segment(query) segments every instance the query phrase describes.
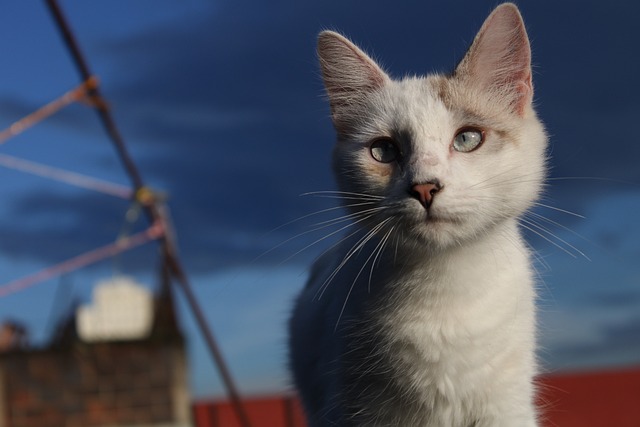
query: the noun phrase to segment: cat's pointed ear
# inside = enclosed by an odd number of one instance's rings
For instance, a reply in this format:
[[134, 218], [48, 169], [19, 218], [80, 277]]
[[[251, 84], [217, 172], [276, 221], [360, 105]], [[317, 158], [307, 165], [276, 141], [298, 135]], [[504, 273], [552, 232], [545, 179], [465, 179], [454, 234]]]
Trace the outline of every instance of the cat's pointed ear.
[[321, 67], [323, 79], [330, 103], [334, 122], [337, 128], [344, 126], [349, 107], [357, 103], [370, 92], [380, 89], [390, 80], [386, 73], [368, 56], [353, 43], [338, 33], [331, 31], [324, 31], [319, 34], [317, 49]]
[[486, 20], [474, 40], [469, 50], [457, 67], [454, 76], [463, 80], [472, 85], [480, 86], [480, 90], [486, 90], [507, 102], [513, 112], [523, 115], [527, 107], [531, 105], [533, 94], [530, 45], [523, 20], [517, 7], [511, 3], [506, 3], [497, 7]]

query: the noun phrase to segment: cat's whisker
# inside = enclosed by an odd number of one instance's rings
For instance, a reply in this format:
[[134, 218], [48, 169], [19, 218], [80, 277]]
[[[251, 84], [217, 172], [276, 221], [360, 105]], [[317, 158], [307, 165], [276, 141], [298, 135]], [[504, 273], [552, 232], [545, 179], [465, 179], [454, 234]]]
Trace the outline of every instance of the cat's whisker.
[[[373, 217], [373, 213], [372, 215], [365, 216], [338, 229], [322, 236], [322, 237], [307, 245], [290, 256], [280, 263], [281, 264], [285, 263], [302, 252], [318, 243], [327, 239], [348, 228], [356, 225]], [[312, 231], [316, 231], [326, 227], [322, 227], [317, 229], [311, 230]]]
[[[259, 260], [277, 249], [290, 242], [301, 237], [318, 231], [337, 224], [341, 222], [345, 222], [349, 220], [355, 219], [359, 220], [352, 224], [356, 224], [362, 221], [361, 216], [367, 214], [368, 212], [361, 211], [340, 217], [339, 221], [326, 224], [301, 232], [277, 244], [256, 257], [252, 262], [255, 262]], [[348, 225], [316, 241], [312, 244], [307, 247], [309, 247], [318, 242], [350, 226]], [[303, 250], [300, 250], [293, 255], [296, 255]], [[290, 260], [293, 256], [291, 256], [285, 260]], [[279, 264], [285, 263], [284, 261]], [[306, 247], [302, 249], [306, 249]]]
[[[543, 230], [545, 232], [549, 235], [566, 245], [570, 248], [575, 251], [587, 260], [592, 261], [585, 253], [573, 245], [569, 243], [564, 239], [558, 236], [546, 227], [542, 225], [537, 221], [531, 218], [522, 218], [527, 221], [528, 221], [530, 225], [534, 225], [538, 227], [539, 230]], [[582, 236], [577, 235], [580, 237]]]
[[[329, 284], [341, 269], [351, 257], [357, 250], [359, 248], [359, 244], [368, 237], [374, 234], [376, 230], [370, 230], [365, 233], [365, 235], [358, 240], [349, 250], [343, 259], [340, 263], [325, 280], [319, 288], [315, 295], [314, 294], [314, 299], [321, 299], [323, 295]], [[359, 228], [354, 232], [349, 237], [356, 234], [363, 229]]]
[[324, 226], [320, 228], [322, 228], [346, 221], [357, 218], [360, 216], [365, 215], [370, 213], [374, 213], [386, 209], [386, 207], [382, 206], [371, 208], [356, 212], [347, 214], [336, 218], [324, 221], [319, 222], [312, 225], [313, 227], [320, 226]]
[[[525, 257], [531, 254], [540, 265], [544, 267], [547, 271], [552, 270], [550, 266], [544, 258], [528, 241], [524, 240], [517, 239], [512, 235], [508, 233], [503, 233], [503, 235], [510, 244]], [[533, 263], [531, 266], [537, 278], [537, 282], [543, 285], [547, 289], [548, 293], [551, 293], [542, 275]], [[526, 253], [520, 245], [521, 243], [524, 244], [525, 248], [530, 251]]]
[[478, 187], [474, 190], [486, 190], [504, 187], [507, 187], [520, 184], [535, 183], [539, 189], [544, 191], [549, 187], [549, 183], [542, 182], [538, 179], [533, 179], [517, 178], [517, 177], [509, 180], [505, 180], [500, 182], [492, 183], [489, 185], [485, 185], [481, 187]]
[[[576, 253], [587, 259], [585, 260], [591, 261], [591, 259], [585, 254], [574, 246], [552, 232], [545, 227], [534, 221], [525, 218], [521, 218], [520, 221], [521, 226], [532, 232], [565, 252], [575, 258], [577, 258]], [[567, 246], [563, 247], [559, 242]], [[575, 253], [570, 251], [572, 250], [576, 252]], [[571, 250], [567, 249], [568, 246]], [[553, 240], [555, 238], [557, 242]]]
[[534, 205], [540, 207], [549, 209], [563, 213], [577, 217], [583, 219], [587, 218], [586, 217], [580, 214], [570, 211], [556, 207], [538, 202], [535, 202]]
[[299, 196], [312, 196], [329, 198], [348, 199], [356, 199], [377, 200], [381, 200], [385, 197], [361, 193], [327, 190], [325, 191], [317, 191], [304, 193]]
[[611, 178], [590, 176], [563, 176], [559, 177], [555, 177], [547, 178], [547, 181], [592, 181], [605, 182], [615, 184], [620, 184], [634, 186], [640, 186], [640, 183], [631, 181]]
[[369, 205], [377, 203], [373, 201], [362, 201], [362, 202], [344, 205], [336, 206], [324, 209], [304, 215], [300, 217], [287, 222], [271, 230], [264, 235], [265, 237], [274, 232], [295, 223], [308, 218], [319, 215], [336, 210], [339, 210], [347, 208], [364, 206]]
[[[538, 263], [544, 267], [547, 271], [551, 270], [551, 267], [541, 254], [527, 241], [525, 240], [521, 242], [524, 244], [525, 248], [529, 250], [529, 251]], [[537, 277], [540, 281], [544, 283], [543, 277], [535, 266], [536, 265], [531, 265]], [[512, 236], [507, 240], [509, 240], [514, 247], [518, 247], [518, 244]]]
[[[500, 178], [506, 174], [507, 174], [517, 169], [517, 167], [513, 167], [509, 169], [497, 174], [493, 175], [492, 176], [488, 178], [478, 182], [468, 187], [470, 189], [475, 188], [485, 183], [490, 182], [496, 179]], [[482, 188], [484, 187], [479, 187]]]
[[[552, 231], [538, 223], [536, 220], [541, 220], [565, 230], [590, 243], [594, 243], [578, 233], [563, 225], [538, 213], [531, 211], [527, 211], [521, 219], [526, 221], [525, 217], [530, 219], [526, 222], [533, 227], [556, 240], [553, 246], [557, 246], [558, 242], [567, 246], [563, 249], [569, 248], [574, 251], [573, 255], [578, 254], [591, 262], [591, 259], [580, 250], [555, 234]], [[559, 211], [563, 213], [579, 217], [580, 218], [585, 218], [582, 215], [566, 210], [549, 205], [539, 203], [535, 203], [536, 206], [540, 206]], [[473, 200], [480, 200], [492, 202], [501, 202], [500, 198], [496, 196], [486, 195], [474, 195]], [[549, 268], [547, 263], [538, 256], [535, 256], [541, 264]], [[549, 240], [538, 233], [534, 233], [537, 234], [545, 240]], [[529, 231], [534, 232], [536, 231], [528, 229]], [[538, 255], [537, 254], [534, 250], [534, 255]]]
[[572, 257], [577, 258], [575, 254], [571, 252], [566, 249], [542, 234], [534, 229], [524, 224], [520, 223], [520, 226], [525, 229], [537, 235], [541, 238], [547, 241]]
[[[359, 278], [369, 262], [374, 256], [382, 245], [385, 240], [380, 240], [369, 256], [367, 258], [353, 280], [348, 291], [340, 311], [338, 315], [334, 330], [335, 332], [337, 329], [347, 304], [350, 296]], [[377, 226], [378, 230], [372, 234], [367, 241], [371, 239], [391, 218], [386, 218], [388, 219], [384, 221]]]
[[348, 240], [355, 235], [362, 231], [359, 227], [356, 230], [348, 234], [335, 243], [330, 246], [326, 249], [319, 255], [316, 257], [316, 261], [319, 259], [331, 250], [336, 247]]
[[[548, 183], [540, 180], [537, 173], [523, 174], [518, 175], [509, 179], [502, 179], [496, 182], [492, 182], [494, 178], [501, 178], [505, 174], [512, 171], [514, 169], [509, 170], [502, 173], [468, 187], [468, 189], [483, 190], [511, 185], [516, 184], [522, 184], [530, 182], [534, 182], [539, 184], [543, 188], [548, 186]], [[529, 177], [534, 177], [530, 179]]]
[[398, 250], [400, 235], [400, 233], [396, 233], [395, 238], [395, 247], [394, 251], [393, 264], [395, 265], [397, 261]]
[[563, 229], [569, 232], [585, 241], [589, 243], [594, 244], [594, 242], [566, 226], [535, 212], [530, 211], [526, 215], [531, 215], [541, 220], [558, 227]]
[[323, 283], [319, 288], [314, 297], [314, 298], [321, 299], [329, 285], [335, 277], [353, 255], [375, 234], [376, 230], [375, 228], [370, 230], [353, 245], [340, 263], [332, 272]]
[[[338, 246], [362, 230], [358, 227], [356, 230], [348, 234], [344, 237], [330, 246], [326, 249], [319, 255], [316, 257], [316, 261], [319, 259], [329, 251], [334, 248]], [[384, 209], [384, 207], [380, 207], [380, 211]], [[369, 215], [370, 218], [374, 215]], [[347, 219], [350, 220], [351, 218]]]
[[333, 279], [355, 253], [362, 249], [367, 242], [388, 222], [393, 218], [389, 217], [374, 227], [366, 233], [363, 237], [358, 240], [346, 254], [341, 262], [327, 278], [320, 287], [319, 291], [316, 295], [319, 300], [322, 296], [329, 285]]
[[380, 249], [378, 251], [377, 255], [375, 256], [371, 265], [371, 268], [369, 276], [368, 285], [368, 290], [370, 293], [371, 289], [371, 282], [373, 277], [373, 273], [376, 266], [376, 263], [379, 262], [381, 253], [383, 251], [389, 237], [393, 231], [395, 227], [395, 225], [391, 227], [391, 228], [385, 235], [381, 241]]

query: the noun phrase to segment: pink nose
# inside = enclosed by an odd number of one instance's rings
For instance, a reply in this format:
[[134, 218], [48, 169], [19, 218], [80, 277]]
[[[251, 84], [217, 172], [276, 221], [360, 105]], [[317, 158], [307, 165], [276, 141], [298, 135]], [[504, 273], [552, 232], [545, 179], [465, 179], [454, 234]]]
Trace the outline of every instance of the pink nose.
[[429, 208], [431, 204], [436, 193], [440, 191], [442, 188], [441, 184], [437, 181], [420, 184], [416, 184], [412, 186], [410, 192], [411, 196], [415, 198], [427, 209]]

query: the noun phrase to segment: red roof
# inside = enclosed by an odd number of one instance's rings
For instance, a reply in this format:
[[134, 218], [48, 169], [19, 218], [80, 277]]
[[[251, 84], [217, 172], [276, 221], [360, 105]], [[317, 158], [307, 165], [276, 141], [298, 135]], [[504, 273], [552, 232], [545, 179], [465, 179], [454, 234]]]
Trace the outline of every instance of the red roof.
[[623, 370], [544, 375], [540, 380], [540, 398], [543, 415], [543, 426], [553, 427], [640, 427], [640, 366]]
[[[592, 372], [553, 374], [544, 375], [539, 378], [540, 404], [542, 415], [541, 427], [640, 427], [640, 366], [623, 370]], [[290, 396], [274, 396], [269, 397], [246, 399], [245, 403], [247, 412], [253, 427], [305, 427], [304, 419], [297, 399]], [[239, 427], [231, 406], [227, 401], [201, 401], [193, 405], [194, 422], [196, 427]]]
[[[252, 427], [306, 427], [303, 413], [297, 398], [290, 396], [273, 396], [244, 399], [243, 403]], [[201, 401], [193, 404], [193, 421], [195, 427], [241, 427], [232, 406], [228, 401]]]

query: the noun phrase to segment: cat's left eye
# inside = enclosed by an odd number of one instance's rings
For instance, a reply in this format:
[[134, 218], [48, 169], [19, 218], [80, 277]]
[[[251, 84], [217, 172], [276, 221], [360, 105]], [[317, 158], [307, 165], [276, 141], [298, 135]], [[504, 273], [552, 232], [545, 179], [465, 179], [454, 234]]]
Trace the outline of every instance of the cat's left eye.
[[482, 130], [475, 128], [463, 128], [455, 135], [452, 146], [456, 151], [465, 153], [470, 152], [478, 148], [484, 141], [484, 133]]
[[383, 163], [390, 163], [396, 160], [399, 156], [399, 150], [396, 144], [392, 139], [388, 138], [381, 138], [373, 141], [370, 146], [370, 152], [372, 157], [377, 161]]

